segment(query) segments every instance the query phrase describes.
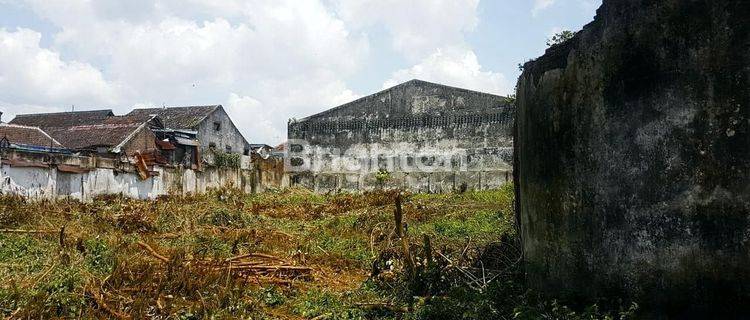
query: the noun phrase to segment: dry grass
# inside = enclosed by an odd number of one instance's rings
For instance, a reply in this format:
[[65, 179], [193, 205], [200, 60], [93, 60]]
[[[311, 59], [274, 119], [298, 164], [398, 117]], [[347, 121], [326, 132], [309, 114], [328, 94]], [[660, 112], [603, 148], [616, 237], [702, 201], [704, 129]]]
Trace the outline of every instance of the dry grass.
[[[62, 241], [59, 233], [0, 233], [0, 316], [14, 318], [134, 318], [176, 319], [209, 318], [296, 319], [320, 317], [333, 319], [360, 318], [400, 318], [401, 314], [362, 307], [375, 302], [400, 303], [394, 284], [399, 282], [398, 274], [380, 273], [378, 282], [369, 281], [373, 262], [399, 258], [399, 251], [394, 251], [393, 192], [320, 195], [297, 189], [257, 195], [244, 195], [232, 190], [220, 190], [203, 196], [165, 197], [155, 201], [140, 201], [114, 197], [100, 198], [91, 203], [68, 201], [26, 203], [23, 199], [7, 197], [0, 199], [0, 227], [21, 230], [64, 230]], [[494, 254], [482, 249], [513, 232], [510, 187], [502, 190], [450, 195], [409, 195], [404, 206], [405, 219], [417, 252], [423, 233], [432, 238], [434, 248], [448, 254], [458, 252], [475, 257]], [[229, 261], [233, 256], [261, 254]]]

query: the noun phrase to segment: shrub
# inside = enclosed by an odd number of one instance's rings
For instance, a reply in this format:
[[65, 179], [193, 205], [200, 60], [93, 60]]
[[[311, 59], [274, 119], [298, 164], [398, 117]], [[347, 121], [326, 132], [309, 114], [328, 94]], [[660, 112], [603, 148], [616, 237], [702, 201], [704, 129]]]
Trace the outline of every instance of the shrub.
[[231, 168], [240, 168], [241, 164], [241, 155], [234, 153], [229, 153], [218, 151], [214, 151], [214, 165], [218, 167]]

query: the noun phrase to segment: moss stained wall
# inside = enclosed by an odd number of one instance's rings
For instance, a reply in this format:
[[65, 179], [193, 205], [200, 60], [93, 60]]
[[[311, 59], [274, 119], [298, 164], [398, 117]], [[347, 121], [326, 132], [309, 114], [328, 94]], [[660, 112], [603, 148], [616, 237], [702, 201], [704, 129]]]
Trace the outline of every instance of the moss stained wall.
[[530, 284], [550, 293], [589, 301], [604, 297], [628, 297], [641, 301], [646, 307], [678, 316], [693, 316], [701, 312], [748, 311], [750, 290], [750, 0], [605, 0], [595, 19], [572, 40], [549, 49], [543, 56], [526, 64], [519, 80], [516, 138], [516, 176], [521, 229]]

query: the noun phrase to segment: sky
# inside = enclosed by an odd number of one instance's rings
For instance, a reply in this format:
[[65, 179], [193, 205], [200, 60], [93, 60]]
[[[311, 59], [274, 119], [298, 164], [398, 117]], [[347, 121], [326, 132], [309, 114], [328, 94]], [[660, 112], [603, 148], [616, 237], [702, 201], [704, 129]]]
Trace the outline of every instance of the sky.
[[16, 114], [78, 110], [113, 109], [118, 115], [140, 107], [223, 105], [250, 143], [276, 144], [285, 140], [287, 120], [302, 118], [412, 79], [418, 79], [502, 95], [512, 94], [519, 74], [518, 64], [544, 54], [547, 38], [562, 30], [576, 31], [592, 20], [602, 0], [27, 0], [0, 0], [0, 110], [6, 123]]

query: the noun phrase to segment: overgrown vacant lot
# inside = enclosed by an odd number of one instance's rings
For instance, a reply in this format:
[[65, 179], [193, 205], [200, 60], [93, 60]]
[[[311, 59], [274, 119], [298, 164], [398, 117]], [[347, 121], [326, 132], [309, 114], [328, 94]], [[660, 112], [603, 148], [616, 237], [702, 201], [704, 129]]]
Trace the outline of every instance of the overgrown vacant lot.
[[[397, 192], [320, 195], [297, 189], [249, 196], [225, 189], [204, 196], [163, 198], [156, 201], [139, 201], [114, 197], [98, 199], [92, 203], [69, 201], [28, 203], [16, 198], [2, 198], [0, 208], [0, 315], [9, 318], [144, 318], [169, 319], [228, 318], [275, 319], [341, 319], [532, 318], [542, 315], [572, 312], [554, 302], [539, 302], [523, 289], [517, 276], [519, 252], [515, 243], [511, 185], [498, 190], [444, 195], [402, 195], [404, 238], [398, 236], [394, 211]], [[595, 308], [586, 314], [599, 314]]]

